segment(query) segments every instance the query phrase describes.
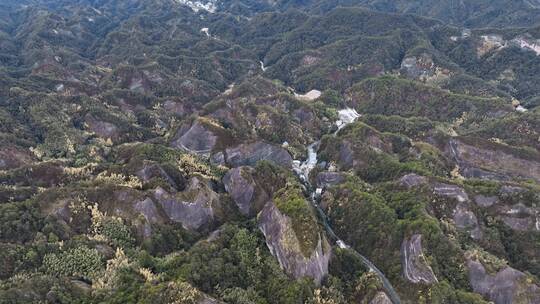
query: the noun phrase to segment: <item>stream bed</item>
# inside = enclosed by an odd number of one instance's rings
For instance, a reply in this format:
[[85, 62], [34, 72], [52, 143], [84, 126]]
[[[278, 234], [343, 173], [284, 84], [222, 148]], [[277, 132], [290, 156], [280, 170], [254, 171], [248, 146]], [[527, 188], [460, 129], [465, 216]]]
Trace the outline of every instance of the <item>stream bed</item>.
[[[317, 151], [319, 147], [320, 141], [315, 141], [307, 147], [308, 153], [307, 159], [303, 161], [297, 160], [293, 160], [293, 170], [303, 183], [309, 193], [310, 201], [317, 212], [323, 223], [329, 239], [333, 242], [340, 248], [349, 250], [360, 259], [367, 268], [378, 276], [381, 281], [386, 292], [392, 303], [397, 304], [401, 303], [399, 296], [389, 281], [381, 271], [367, 258], [348, 245], [335, 234], [328, 222], [328, 217], [319, 205], [318, 198], [324, 189], [318, 188], [314, 189], [309, 180], [309, 173], [314, 169], [317, 164]], [[335, 124], [338, 128], [334, 134], [335, 137], [339, 131], [347, 125], [355, 121], [360, 115], [354, 109], [346, 108], [338, 111], [339, 117]]]

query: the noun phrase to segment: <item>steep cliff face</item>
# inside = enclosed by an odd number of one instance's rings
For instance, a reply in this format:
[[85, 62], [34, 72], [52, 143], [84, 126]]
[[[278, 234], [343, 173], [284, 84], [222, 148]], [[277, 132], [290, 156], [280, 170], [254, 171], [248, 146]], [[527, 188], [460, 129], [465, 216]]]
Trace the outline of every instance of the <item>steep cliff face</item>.
[[181, 223], [186, 229], [195, 230], [211, 225], [215, 217], [215, 209], [219, 204], [219, 197], [201, 178], [193, 177], [190, 181], [186, 191], [181, 193], [170, 193], [159, 187], [154, 190], [154, 199], [160, 204], [170, 221]]
[[422, 235], [416, 234], [408, 238], [403, 240], [401, 251], [402, 258], [403, 274], [407, 280], [413, 283], [433, 284], [438, 282], [436, 277], [427, 261], [422, 249]]
[[238, 303], [346, 303], [377, 304], [416, 303], [537, 304], [540, 273], [540, 34], [539, 27], [521, 27], [539, 23], [539, 0], [131, 0], [0, 0], [0, 302], [16, 303], [170, 303], [193, 304]]
[[369, 303], [370, 304], [393, 304], [392, 302], [387, 295], [383, 292], [378, 292], [375, 296]]
[[527, 280], [527, 276], [522, 272], [510, 267], [506, 267], [493, 274], [489, 274], [481, 263], [475, 260], [468, 260], [467, 265], [469, 269], [469, 277], [473, 290], [481, 294], [496, 304], [507, 304], [516, 303], [531, 304], [540, 302], [540, 287]]
[[483, 141], [477, 141], [475, 145], [471, 139], [465, 141], [457, 139], [451, 139], [448, 145], [449, 155], [455, 159], [459, 166], [462, 175], [469, 178], [477, 178], [501, 180], [506, 180], [514, 178], [529, 178], [540, 182], [540, 156], [536, 153], [531, 151], [527, 156], [518, 154], [519, 150], [513, 149], [500, 144], [490, 143]]
[[202, 155], [210, 155], [210, 154], [216, 143], [217, 137], [212, 131], [207, 129], [201, 122], [197, 121], [190, 127], [185, 130], [180, 129], [175, 138], [171, 141], [171, 146], [176, 148], [185, 150], [185, 151]]
[[281, 147], [263, 142], [253, 142], [255, 143], [244, 144], [231, 148], [227, 148], [225, 151], [225, 163], [232, 167], [245, 166], [254, 166], [259, 161], [263, 160], [270, 161], [281, 166], [289, 168], [292, 166], [292, 158], [288, 151]]
[[254, 216], [261, 210], [270, 198], [261, 186], [259, 186], [254, 176], [255, 170], [251, 167], [238, 167], [229, 170], [223, 178], [225, 190], [229, 193], [239, 209], [241, 213], [247, 216]]
[[328, 274], [328, 265], [331, 255], [331, 248], [325, 236], [321, 233], [318, 238], [315, 248], [307, 255], [303, 252], [300, 243], [300, 237], [294, 229], [291, 218], [281, 212], [273, 202], [268, 202], [263, 209], [258, 217], [259, 226], [265, 237], [267, 245], [271, 252], [278, 260], [282, 268], [288, 273], [295, 278], [310, 277], [318, 286]]

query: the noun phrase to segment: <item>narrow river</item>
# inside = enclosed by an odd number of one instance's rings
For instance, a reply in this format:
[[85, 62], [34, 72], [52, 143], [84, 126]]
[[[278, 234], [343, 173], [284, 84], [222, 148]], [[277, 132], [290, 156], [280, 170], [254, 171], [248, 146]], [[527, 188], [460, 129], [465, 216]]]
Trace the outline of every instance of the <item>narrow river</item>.
[[[349, 250], [360, 259], [367, 268], [379, 277], [388, 296], [393, 304], [400, 304], [401, 302], [397, 293], [389, 281], [385, 276], [370, 260], [348, 245], [337, 236], [329, 224], [327, 216], [320, 206], [317, 200], [324, 189], [318, 188], [314, 189], [309, 180], [309, 175], [311, 171], [317, 164], [317, 152], [320, 141], [316, 141], [308, 146], [308, 158], [304, 161], [295, 160], [293, 163], [293, 170], [299, 177], [309, 193], [311, 203], [318, 213], [325, 227], [325, 229], [331, 241], [335, 243], [338, 247]], [[336, 123], [338, 130], [334, 133], [334, 137], [344, 126], [353, 122], [360, 116], [354, 109], [347, 108], [338, 111], [339, 119]]]

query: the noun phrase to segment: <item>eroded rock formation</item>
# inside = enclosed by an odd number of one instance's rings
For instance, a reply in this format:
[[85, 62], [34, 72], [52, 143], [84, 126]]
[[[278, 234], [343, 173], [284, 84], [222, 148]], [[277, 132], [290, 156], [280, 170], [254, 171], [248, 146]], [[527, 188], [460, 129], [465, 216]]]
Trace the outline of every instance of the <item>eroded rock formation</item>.
[[328, 265], [331, 255], [331, 248], [325, 236], [321, 234], [315, 248], [309, 256], [305, 256], [300, 247], [300, 241], [293, 228], [291, 219], [280, 211], [273, 202], [268, 202], [260, 213], [258, 222], [261, 230], [265, 236], [267, 245], [271, 252], [277, 259], [282, 268], [288, 273], [295, 278], [308, 277], [312, 278], [318, 286], [328, 273]]
[[421, 242], [422, 240], [422, 235], [416, 234], [403, 240], [401, 248], [403, 274], [408, 281], [415, 283], [432, 284], [438, 282], [436, 277], [428, 263], [424, 255]]

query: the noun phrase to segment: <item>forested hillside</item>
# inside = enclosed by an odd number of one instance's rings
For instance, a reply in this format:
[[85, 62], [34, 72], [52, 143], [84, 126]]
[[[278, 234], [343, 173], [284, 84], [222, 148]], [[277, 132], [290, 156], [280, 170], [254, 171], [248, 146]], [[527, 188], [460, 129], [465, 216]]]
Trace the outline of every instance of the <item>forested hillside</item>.
[[255, 303], [342, 304], [455, 303], [538, 304], [540, 298], [540, 2], [536, 0], [510, 1], [262, 0], [0, 0], [0, 303]]

